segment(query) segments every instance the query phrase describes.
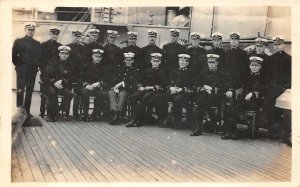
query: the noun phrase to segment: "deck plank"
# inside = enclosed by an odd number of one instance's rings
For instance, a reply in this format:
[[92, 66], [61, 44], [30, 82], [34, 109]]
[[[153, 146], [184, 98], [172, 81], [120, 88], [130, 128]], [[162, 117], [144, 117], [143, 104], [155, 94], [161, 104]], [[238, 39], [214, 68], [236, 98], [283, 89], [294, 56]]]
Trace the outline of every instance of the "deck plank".
[[12, 155], [11, 162], [11, 169], [12, 181], [19, 182], [23, 182], [24, 180], [22, 174], [21, 167], [19, 162], [18, 157], [14, 143], [12, 146], [11, 157]]

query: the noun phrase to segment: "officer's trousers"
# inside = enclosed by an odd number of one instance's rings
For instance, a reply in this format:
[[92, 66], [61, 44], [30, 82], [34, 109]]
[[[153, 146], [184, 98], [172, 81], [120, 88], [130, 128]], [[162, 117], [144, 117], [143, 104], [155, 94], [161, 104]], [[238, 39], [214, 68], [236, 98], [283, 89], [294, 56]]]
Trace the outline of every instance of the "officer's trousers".
[[73, 107], [73, 116], [79, 115], [78, 110], [79, 112], [79, 107], [80, 103], [81, 93], [82, 85], [79, 83], [77, 83], [74, 87], [74, 92]]
[[52, 86], [48, 86], [47, 91], [48, 100], [47, 109], [47, 113], [49, 113], [51, 117], [56, 117], [58, 113], [59, 109], [57, 96], [60, 95], [64, 96], [63, 100], [60, 107], [63, 112], [66, 116], [69, 116], [70, 107], [70, 103], [73, 95], [71, 91], [73, 89], [71, 88], [66, 88], [58, 89], [54, 86], [50, 85]]
[[[21, 64], [23, 65], [16, 66], [17, 82], [17, 107], [22, 106], [24, 106], [27, 112], [30, 113], [30, 109], [31, 105], [32, 95], [34, 87], [37, 70], [32, 69], [32, 70], [28, 68], [25, 64]], [[25, 101], [24, 100], [24, 91], [26, 88]]]
[[103, 112], [103, 115], [108, 115], [108, 105], [107, 101], [108, 101], [107, 95], [107, 91], [103, 90], [99, 89], [101, 88], [96, 88], [93, 90], [89, 90], [85, 88], [82, 88], [81, 92], [82, 98], [83, 111], [85, 116], [89, 115], [88, 114], [89, 106], [89, 97], [91, 96], [95, 96], [96, 98], [95, 97], [94, 109], [93, 114], [99, 117], [101, 116], [101, 112]]
[[124, 107], [126, 103], [128, 95], [128, 91], [124, 90], [120, 90], [120, 91], [121, 92], [117, 93], [112, 90], [109, 90], [108, 95], [109, 99], [109, 103], [110, 109], [111, 111], [118, 112], [122, 113], [124, 111]]

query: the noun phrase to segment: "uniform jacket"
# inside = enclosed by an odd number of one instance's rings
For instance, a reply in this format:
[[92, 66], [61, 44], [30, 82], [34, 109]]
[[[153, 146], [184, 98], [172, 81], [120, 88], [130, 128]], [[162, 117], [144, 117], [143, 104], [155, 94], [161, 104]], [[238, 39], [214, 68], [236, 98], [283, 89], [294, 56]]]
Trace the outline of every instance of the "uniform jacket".
[[138, 80], [138, 69], [132, 66], [133, 67], [129, 67], [125, 65], [119, 65], [116, 71], [115, 75], [112, 79], [111, 84], [110, 82], [111, 87], [112, 87], [121, 82], [124, 81], [125, 85], [125, 87], [119, 87], [121, 90], [124, 89], [131, 92], [135, 91], [137, 88]]
[[41, 60], [41, 43], [32, 38], [25, 36], [25, 37], [17, 39], [14, 42], [12, 50], [12, 60], [13, 64], [17, 67], [23, 65], [25, 65], [27, 70], [37, 71], [39, 66], [40, 66]]
[[161, 69], [157, 68], [156, 69], [152, 68], [147, 68], [141, 75], [141, 77], [139, 81], [138, 87], [143, 86], [143, 87], [148, 86], [158, 86], [162, 88], [162, 89], [159, 90], [163, 90], [165, 87], [167, 82], [166, 77], [165, 71]]
[[95, 64], [91, 62], [87, 64], [84, 65], [82, 72], [81, 78], [83, 87], [84, 87], [89, 84], [94, 84], [92, 83], [100, 82], [100, 85], [102, 88], [107, 87], [108, 78], [107, 67], [106, 65], [101, 62], [103, 61], [99, 62], [101, 63]]
[[107, 44], [103, 47], [104, 53], [103, 57], [105, 62], [105, 63], [111, 66], [115, 70], [119, 64], [119, 62], [122, 62], [123, 55], [121, 50], [122, 49], [117, 46], [113, 44]]
[[265, 83], [264, 78], [261, 72], [255, 74], [253, 73], [249, 70], [247, 74], [247, 75], [243, 81], [243, 95], [245, 96], [250, 93], [252, 92], [254, 94], [258, 94], [259, 97], [262, 97], [264, 95], [265, 87]]
[[72, 85], [75, 81], [75, 80], [79, 73], [78, 72], [78, 66], [77, 68], [76, 63], [73, 62], [68, 59], [64, 61], [60, 60], [61, 59], [51, 60], [50, 62], [47, 66], [45, 73], [46, 84], [50, 85], [52, 86], [56, 81], [61, 80], [62, 80], [62, 86], [64, 87], [71, 88], [74, 86]]
[[185, 93], [192, 89], [193, 85], [193, 80], [191, 74], [191, 70], [190, 70], [187, 68], [178, 69], [180, 68], [172, 70], [172, 71], [170, 75], [169, 83], [167, 87], [167, 88], [174, 87], [178, 87], [183, 89]]
[[186, 54], [190, 55], [190, 60], [189, 67], [193, 72], [193, 74], [197, 74], [203, 70], [207, 65], [207, 56], [206, 58], [207, 53], [206, 49], [203, 48], [199, 46], [194, 47], [190, 46], [186, 49], [185, 54]]
[[59, 53], [58, 47], [63, 45], [62, 44], [56, 41], [52, 40], [49, 39], [41, 44], [42, 46], [42, 58], [41, 71], [42, 69], [42, 72], [49, 62], [49, 60], [55, 59], [54, 60], [58, 58], [59, 54]]
[[[150, 68], [152, 67], [151, 62], [151, 54], [154, 53], [158, 53], [163, 54], [163, 53], [162, 49], [155, 45], [148, 45], [142, 48], [143, 63], [142, 61], [140, 70], [143, 71], [146, 69]], [[162, 61], [163, 63], [163, 58]]]
[[170, 71], [174, 69], [178, 69], [179, 68], [178, 61], [178, 54], [180, 54], [184, 53], [185, 49], [185, 47], [177, 43], [170, 43], [163, 46], [163, 54], [165, 61], [165, 67], [161, 67], [166, 71], [166, 70]]
[[206, 54], [218, 54], [220, 56], [219, 61], [218, 67], [221, 71], [223, 69], [225, 62], [225, 50], [223, 48], [219, 47], [219, 48], [214, 47], [206, 52], [208, 53]]
[[[84, 64], [85, 63], [86, 63], [84, 58], [84, 54], [83, 54], [85, 50], [87, 50], [87, 48], [85, 48], [82, 44], [78, 43], [71, 43], [66, 45], [71, 48], [70, 55], [70, 59], [78, 64], [79, 67], [82, 68]], [[92, 54], [93, 53], [89, 54], [92, 55]]]
[[122, 49], [122, 57], [124, 58], [123, 54], [126, 53], [130, 52], [135, 54], [134, 58], [134, 62], [133, 66], [139, 69], [141, 68], [141, 63], [143, 62], [142, 57], [143, 59], [142, 53], [142, 49], [136, 45], [132, 45], [134, 46], [127, 46], [123, 48]]
[[211, 93], [220, 94], [224, 92], [224, 74], [222, 70], [218, 68], [217, 70], [213, 71], [209, 70], [209, 68], [207, 67], [200, 73], [196, 80], [195, 86], [198, 90], [205, 85], [212, 87], [214, 92]]

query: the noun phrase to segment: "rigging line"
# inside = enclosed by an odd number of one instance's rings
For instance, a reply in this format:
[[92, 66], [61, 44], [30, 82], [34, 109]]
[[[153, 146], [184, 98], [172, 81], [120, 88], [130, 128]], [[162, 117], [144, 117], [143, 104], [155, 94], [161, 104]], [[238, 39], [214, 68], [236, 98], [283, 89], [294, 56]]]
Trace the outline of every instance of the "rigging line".
[[85, 8], [81, 8], [83, 9], [79, 12], [77, 14], [72, 20], [73, 21], [83, 12]]
[[215, 7], [214, 5], [213, 10], [212, 20], [211, 27], [210, 37], [211, 39], [212, 35], [214, 27], [214, 21], [215, 11]]

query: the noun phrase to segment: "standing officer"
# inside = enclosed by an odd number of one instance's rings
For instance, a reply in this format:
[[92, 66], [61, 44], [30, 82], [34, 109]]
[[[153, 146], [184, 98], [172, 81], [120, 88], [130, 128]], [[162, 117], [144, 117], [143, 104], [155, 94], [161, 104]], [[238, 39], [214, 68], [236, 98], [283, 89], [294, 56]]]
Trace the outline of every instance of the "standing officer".
[[115, 76], [111, 82], [111, 90], [108, 91], [110, 109], [113, 117], [111, 121], [110, 122], [111, 125], [120, 123], [122, 120], [122, 116], [127, 99], [128, 95], [130, 95], [136, 90], [137, 84], [138, 73], [138, 69], [133, 66], [135, 54], [130, 52], [128, 53], [124, 53], [124, 63], [119, 65], [117, 70]]
[[[122, 60], [121, 48], [115, 45], [115, 40], [118, 35], [118, 32], [116, 31], [111, 30], [107, 30], [107, 43], [103, 48], [104, 52], [104, 56], [103, 57], [106, 64], [109, 65], [112, 70], [115, 70], [119, 64]], [[110, 73], [112, 73], [111, 71]]]
[[129, 31], [131, 32], [127, 32], [128, 37], [127, 46], [123, 48], [122, 49], [122, 53], [134, 53], [134, 61], [133, 66], [139, 69], [141, 69], [142, 57], [142, 52], [141, 48], [136, 45], [137, 37], [138, 33], [137, 32], [133, 32]]
[[180, 31], [177, 29], [170, 29], [170, 36], [171, 40], [170, 43], [167, 44], [163, 46], [163, 55], [165, 59], [164, 68], [162, 65], [161, 69], [162, 68], [166, 71], [171, 71], [179, 68], [178, 63], [178, 55], [184, 51], [185, 49], [185, 47], [179, 44], [178, 41]]
[[57, 95], [63, 95], [64, 97], [60, 107], [63, 112], [63, 118], [69, 121], [69, 116], [70, 104], [72, 97], [72, 93], [73, 83], [75, 78], [78, 74], [78, 68], [74, 62], [71, 62], [69, 57], [70, 55], [71, 48], [67, 46], [58, 46], [59, 54], [59, 59], [51, 61], [48, 66], [46, 70], [46, 75], [47, 94], [49, 101], [47, 109], [49, 114], [49, 121], [56, 121], [58, 116], [58, 104]]
[[40, 115], [42, 118], [44, 117], [46, 101], [45, 92], [45, 85], [43, 84], [44, 80], [44, 72], [46, 68], [49, 63], [49, 61], [55, 60], [58, 58], [59, 50], [58, 52], [58, 47], [63, 45], [61, 43], [57, 42], [60, 32], [60, 28], [58, 27], [51, 27], [50, 30], [50, 39], [42, 43], [42, 58], [41, 71], [40, 77], [41, 81], [40, 87], [41, 93], [40, 113]]
[[84, 58], [85, 63], [90, 63], [92, 60], [92, 50], [95, 49], [103, 49], [102, 45], [99, 43], [98, 42], [99, 35], [100, 31], [99, 29], [89, 29], [88, 31], [89, 43], [85, 44], [84, 47], [85, 52], [84, 53]]
[[224, 65], [225, 57], [225, 51], [222, 47], [222, 42], [223, 34], [218, 32], [216, 32], [212, 34], [212, 43], [213, 41], [212, 49], [208, 50], [208, 53], [211, 54], [216, 54], [220, 56], [218, 60], [218, 66], [219, 70], [220, 68], [221, 70]]
[[[192, 128], [191, 136], [197, 136], [202, 134], [202, 129], [204, 116], [209, 110], [211, 106], [220, 107], [222, 103], [223, 89], [223, 78], [224, 78], [222, 70], [218, 67], [220, 56], [217, 54], [207, 54], [207, 60], [208, 68], [205, 68], [199, 75], [196, 80], [195, 86], [196, 88], [195, 104], [197, 105], [197, 111], [194, 117], [196, 120]], [[207, 114], [206, 118], [207, 122], [211, 122], [209, 117]], [[211, 128], [211, 126], [208, 127]]]
[[238, 85], [237, 85], [240, 89], [242, 86], [242, 81], [248, 69], [248, 61], [247, 52], [239, 48], [240, 33], [238, 32], [231, 32], [230, 35], [230, 46], [231, 48], [225, 52], [225, 58], [224, 71], [228, 71], [228, 74], [232, 74], [233, 78], [234, 79], [238, 81]]
[[[159, 127], [163, 127], [166, 118], [168, 113], [168, 101], [172, 101], [173, 105], [172, 112], [173, 110], [174, 124], [174, 128], [177, 129], [181, 128], [182, 110], [185, 106], [187, 110], [187, 114], [191, 114], [191, 110], [188, 106], [188, 103], [191, 98], [189, 93], [193, 85], [193, 81], [191, 75], [191, 70], [187, 68], [189, 64], [190, 55], [185, 54], [178, 54], [179, 60], [178, 59], [179, 68], [171, 70], [170, 79], [169, 83], [167, 87], [167, 92], [159, 94], [153, 97], [155, 104], [159, 118]], [[190, 116], [186, 117], [189, 124], [191, 121]]]
[[158, 34], [156, 30], [148, 30], [148, 38], [149, 44], [146, 46], [142, 48], [142, 53], [144, 61], [141, 65], [140, 70], [143, 71], [146, 69], [151, 68], [151, 54], [154, 53], [158, 53], [162, 54], [163, 52], [161, 48], [160, 48], [156, 45], [157, 35]]
[[[87, 122], [91, 119], [92, 120], [96, 120], [100, 118], [101, 116], [101, 111], [105, 112], [105, 108], [106, 106], [105, 102], [107, 99], [107, 70], [106, 66], [103, 62], [103, 55], [104, 51], [101, 49], [93, 49], [92, 52], [92, 58], [91, 62], [87, 64], [83, 67], [82, 76], [82, 100], [84, 115], [83, 120]], [[88, 115], [89, 105], [89, 96], [94, 96], [96, 97], [94, 105], [94, 110], [90, 117], [90, 119]]]
[[[164, 90], [166, 83], [166, 75], [164, 71], [165, 70], [160, 69], [160, 65], [162, 60], [162, 54], [158, 53], [152, 53], [151, 56], [151, 60], [152, 68], [147, 69], [142, 75], [141, 78], [140, 82], [137, 87], [138, 87], [138, 91], [135, 92], [132, 96], [132, 106], [134, 106], [133, 111], [134, 109], [134, 120], [130, 123], [125, 126], [128, 127], [138, 127], [143, 125], [145, 114], [146, 116], [146, 109], [147, 105], [151, 110], [153, 108], [148, 106], [153, 103], [153, 97], [158, 94], [159, 94]], [[137, 102], [140, 101], [139, 105]], [[136, 105], [137, 104], [136, 108], [134, 105]], [[157, 114], [160, 115], [160, 113]]]
[[72, 43], [66, 45], [72, 49], [70, 53], [70, 58], [72, 62], [76, 63], [76, 64], [79, 69], [79, 74], [75, 79], [74, 91], [73, 108], [73, 117], [78, 120], [80, 119], [80, 116], [78, 112], [79, 108], [81, 93], [82, 84], [81, 81], [81, 77], [82, 69], [85, 63], [86, 63], [83, 55], [85, 55], [83, 53], [85, 49], [82, 43], [81, 42], [82, 32], [78, 30], [72, 30]]
[[189, 67], [192, 71], [194, 73], [191, 75], [195, 77], [197, 73], [202, 71], [205, 66], [206, 68], [207, 57], [206, 59], [207, 50], [200, 46], [200, 34], [196, 32], [192, 32], [190, 35], [191, 39], [191, 45], [186, 49], [185, 54], [191, 55]]
[[276, 101], [276, 98], [280, 96], [285, 90], [291, 88], [291, 56], [284, 51], [285, 46], [284, 42], [284, 38], [281, 36], [276, 36], [273, 40], [274, 48], [276, 52], [272, 55], [270, 57], [268, 69], [268, 73], [270, 73], [270, 76], [268, 80], [268, 89], [264, 101], [263, 106], [262, 123], [268, 123], [270, 137], [274, 137], [278, 129], [274, 126], [274, 120], [280, 118], [280, 113], [276, 110], [274, 106]]
[[[36, 75], [40, 64], [41, 56], [41, 46], [40, 42], [36, 41], [33, 37], [35, 33], [36, 24], [31, 22], [24, 23], [25, 31], [25, 35], [23, 38], [19, 38], [15, 40], [13, 45], [12, 52], [12, 61], [15, 66], [17, 77], [17, 107], [23, 106], [26, 110], [28, 114], [27, 122], [30, 120], [29, 116], [31, 116], [30, 111], [31, 102], [35, 81]], [[25, 103], [24, 100], [24, 89], [26, 88]]]

